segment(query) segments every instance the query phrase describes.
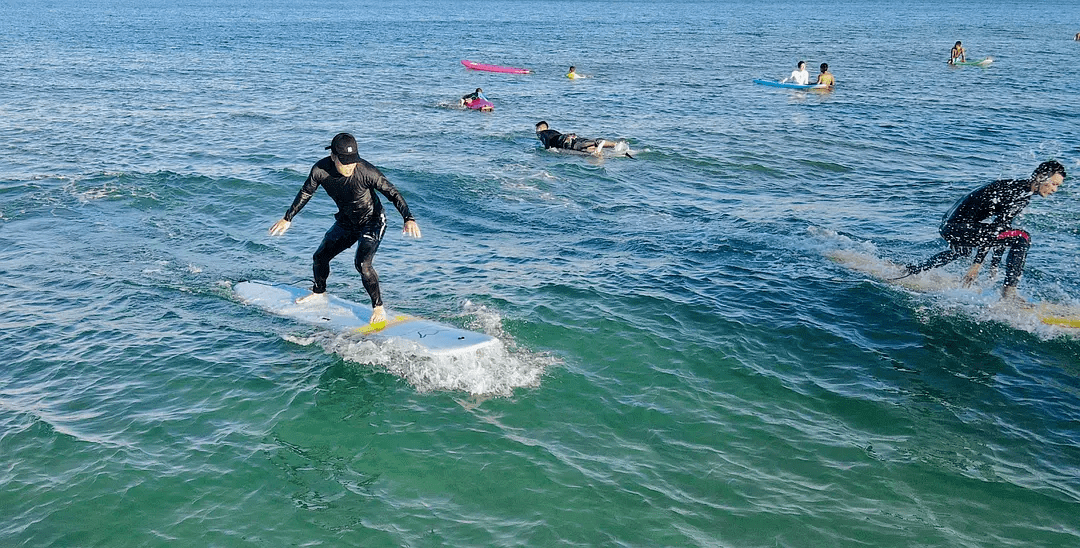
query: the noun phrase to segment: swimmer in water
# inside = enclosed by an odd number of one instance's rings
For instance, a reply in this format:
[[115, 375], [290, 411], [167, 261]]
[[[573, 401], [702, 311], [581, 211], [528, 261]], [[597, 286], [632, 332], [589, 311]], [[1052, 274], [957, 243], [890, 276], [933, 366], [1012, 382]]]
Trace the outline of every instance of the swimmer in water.
[[835, 80], [833, 76], [829, 71], [829, 67], [827, 63], [822, 63], [820, 66], [820, 72], [817, 78], [816, 84], [825, 85], [831, 90], [835, 84]]
[[957, 41], [951, 50], [950, 55], [949, 64], [954, 64], [957, 62], [966, 62], [966, 51], [963, 47], [961, 41]]
[[809, 74], [807, 70], [805, 61], [800, 60], [797, 64], [797, 69], [793, 71], [789, 77], [782, 80], [780, 83], [785, 83], [789, 81], [792, 81], [797, 84], [802, 85], [808, 85], [809, 81]]

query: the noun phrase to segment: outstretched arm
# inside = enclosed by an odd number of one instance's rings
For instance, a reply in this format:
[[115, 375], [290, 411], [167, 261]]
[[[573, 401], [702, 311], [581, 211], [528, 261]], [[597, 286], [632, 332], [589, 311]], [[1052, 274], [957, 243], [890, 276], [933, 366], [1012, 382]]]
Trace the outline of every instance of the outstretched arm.
[[291, 225], [291, 220], [306, 204], [311, 198], [319, 185], [318, 181], [324, 173], [318, 169], [318, 163], [312, 169], [304, 183], [301, 189], [297, 194], [293, 202], [285, 214], [283, 218], [279, 220], [271, 227], [269, 231], [272, 236], [279, 236], [285, 233]]

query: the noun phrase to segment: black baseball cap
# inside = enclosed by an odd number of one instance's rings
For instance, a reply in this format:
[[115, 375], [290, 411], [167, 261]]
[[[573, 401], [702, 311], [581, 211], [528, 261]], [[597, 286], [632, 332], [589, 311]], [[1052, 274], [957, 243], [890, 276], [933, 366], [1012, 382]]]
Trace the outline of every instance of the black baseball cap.
[[338, 159], [343, 164], [350, 164], [357, 163], [359, 159], [356, 140], [350, 133], [339, 133], [333, 139], [330, 145], [325, 148], [330, 150]]

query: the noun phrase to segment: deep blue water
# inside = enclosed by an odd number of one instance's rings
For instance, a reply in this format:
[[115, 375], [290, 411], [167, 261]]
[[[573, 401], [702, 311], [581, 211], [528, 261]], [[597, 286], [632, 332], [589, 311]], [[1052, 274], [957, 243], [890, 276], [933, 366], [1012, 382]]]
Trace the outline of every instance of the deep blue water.
[[[1080, 204], [1072, 187], [1080, 166], [1077, 54], [1080, 14], [1071, 3], [963, 2], [378, 2], [333, 6], [315, 2], [61, 2], [8, 2], [0, 29], [0, 461], [0, 544], [15, 546], [1072, 546], [1080, 542], [1080, 335], [995, 306], [996, 285], [954, 288], [964, 264], [942, 268], [937, 288], [909, 292], [831, 261], [838, 251], [880, 262], [917, 260], [944, 248], [936, 230], [939, 217], [959, 195], [996, 178], [1024, 178], [1043, 159], [1058, 158], [1072, 174], [1057, 195], [1035, 199], [1019, 222], [1034, 238], [1020, 292], [1028, 300], [1080, 306]], [[424, 360], [362, 339], [314, 330], [242, 304], [230, 292], [233, 282], [255, 278], [307, 285], [311, 254], [332, 221], [333, 203], [320, 192], [280, 239], [268, 236], [335, 132], [356, 133], [362, 153], [404, 193], [425, 235], [418, 241], [400, 236], [395, 212], [376, 261], [388, 307], [498, 336], [500, 352], [464, 360]], [[532, 125], [543, 118], [560, 130], [628, 140], [637, 158], [600, 160], [539, 150]], [[785, 77], [799, 60], [829, 64], [839, 83], [828, 95], [755, 87], [752, 79]], [[330, 291], [363, 302], [364, 290], [346, 255], [335, 261]], [[497, 107], [491, 114], [454, 109], [457, 97], [480, 86]], [[950, 68], [944, 62], [956, 39], [991, 66]], [[460, 59], [531, 68], [524, 76], [466, 71]], [[563, 78], [571, 63], [589, 79]]]

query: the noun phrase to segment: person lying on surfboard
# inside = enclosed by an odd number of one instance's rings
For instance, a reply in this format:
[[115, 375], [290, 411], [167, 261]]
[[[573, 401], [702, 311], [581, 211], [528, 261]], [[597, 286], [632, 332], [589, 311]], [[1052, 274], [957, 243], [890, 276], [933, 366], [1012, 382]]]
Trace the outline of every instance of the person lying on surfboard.
[[355, 138], [350, 133], [338, 133], [326, 149], [331, 149], [331, 154], [315, 163], [302, 187], [282, 219], [278, 220], [269, 230], [272, 236], [282, 235], [289, 229], [293, 220], [321, 185], [338, 206], [334, 224], [325, 235], [321, 244], [313, 256], [313, 269], [314, 281], [311, 294], [297, 299], [298, 303], [322, 297], [326, 290], [326, 282], [330, 272], [330, 261], [336, 256], [358, 242], [354, 263], [372, 303], [373, 312], [369, 322], [373, 324], [384, 321], [385, 317], [377, 273], [371, 264], [386, 229], [386, 215], [376, 190], [391, 201], [404, 219], [404, 234], [420, 239], [421, 232], [402, 195], [377, 168], [359, 157]]
[[954, 64], [959, 61], [960, 62], [966, 62], [966, 52], [962, 45], [962, 41], [957, 41], [951, 50], [950, 55], [949, 64]]
[[574, 79], [583, 78], [584, 76], [580, 74], [576, 73], [576, 66], [570, 66], [566, 77], [570, 79]]
[[820, 72], [817, 78], [816, 84], [822, 84], [826, 85], [830, 89], [832, 89], [835, 83], [834, 76], [828, 71], [829, 67], [827, 63], [821, 63], [820, 68]]
[[1022, 301], [1016, 292], [1030, 243], [1030, 235], [1025, 231], [1012, 228], [1012, 220], [1027, 206], [1034, 195], [1047, 197], [1056, 192], [1066, 176], [1065, 168], [1059, 162], [1051, 160], [1041, 163], [1027, 180], [999, 180], [976, 189], [956, 202], [943, 217], [939, 232], [949, 245], [950, 249], [934, 255], [922, 263], [905, 266], [906, 272], [901, 278], [948, 264], [958, 258], [969, 255], [973, 249], [980, 249], [975, 262], [963, 277], [966, 284], [976, 279], [987, 249], [1002, 246], [1010, 248], [1006, 263], [1006, 275], [1002, 291], [1002, 299]]
[[808, 85], [809, 81], [809, 74], [807, 70], [805, 61], [800, 60], [797, 64], [797, 69], [791, 72], [791, 76], [780, 81], [780, 83], [785, 83], [792, 80], [795, 84], [804, 85]]
[[[546, 121], [540, 121], [535, 126], [536, 135], [545, 149], [558, 148], [572, 150], [592, 154], [598, 157], [602, 155], [603, 148], [615, 148], [616, 144], [615, 140], [578, 138], [575, 134], [564, 134], [550, 129]], [[627, 157], [633, 157], [626, 153]]]
[[483, 93], [483, 91], [481, 88], [477, 88], [474, 92], [461, 97], [459, 104], [462, 106], [467, 107], [474, 101], [478, 99], [481, 99], [485, 101], [489, 101]]

